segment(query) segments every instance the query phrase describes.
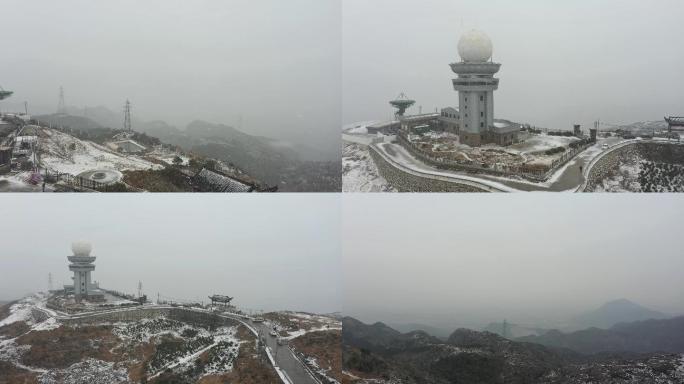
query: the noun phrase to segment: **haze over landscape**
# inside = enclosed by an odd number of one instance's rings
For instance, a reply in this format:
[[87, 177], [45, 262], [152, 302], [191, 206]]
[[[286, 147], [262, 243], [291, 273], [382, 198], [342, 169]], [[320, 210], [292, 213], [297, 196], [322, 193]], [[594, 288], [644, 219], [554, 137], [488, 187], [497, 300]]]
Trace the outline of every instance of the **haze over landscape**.
[[[419, 195], [383, 196], [362, 196], [351, 194], [345, 196], [343, 208], [343, 309], [345, 314], [369, 323], [381, 321], [391, 324], [419, 324], [441, 328], [450, 332], [459, 327], [481, 329], [490, 323], [506, 320], [511, 323], [547, 328], [576, 329], [587, 324], [581, 317], [597, 316], [591, 312], [608, 302], [623, 298], [648, 308], [654, 312], [634, 307], [648, 315], [657, 311], [671, 316], [684, 314], [681, 299], [684, 289], [680, 274], [684, 264], [681, 257], [677, 226], [682, 209], [675, 196], [618, 196], [608, 200], [592, 197], [573, 198], [572, 204], [568, 204], [568, 195], [533, 194], [516, 197], [515, 201], [488, 196], [459, 195], [458, 199], [447, 195], [433, 195], [429, 200]], [[612, 307], [632, 309], [632, 303], [619, 300]], [[610, 312], [610, 307], [596, 313]]]
[[0, 85], [15, 92], [13, 97], [2, 104], [3, 111], [23, 111], [25, 100], [29, 105], [29, 113], [36, 115], [54, 113], [57, 107], [59, 87], [64, 85], [66, 105], [80, 108], [104, 106], [119, 113], [126, 98], [132, 101], [134, 118], [140, 121], [163, 120], [183, 130], [190, 121], [199, 120], [230, 125], [252, 135], [268, 136], [288, 143], [311, 146], [323, 152], [328, 160], [338, 158], [341, 101], [340, 76], [341, 11], [339, 1], [298, 0], [285, 3], [277, 1], [252, 2], [241, 0], [226, 2], [201, 1], [197, 2], [169, 1], [98, 3], [76, 0], [56, 2], [10, 0], [3, 3], [3, 59], [0, 63]]
[[0, 256], [0, 301], [17, 299], [28, 293], [47, 290], [48, 273], [52, 273], [55, 289], [71, 282], [67, 259], [72, 242], [81, 239], [91, 242], [96, 259], [93, 277], [103, 288], [134, 293], [140, 280], [143, 284], [143, 291], [154, 301], [158, 292], [165, 296], [182, 300], [208, 301], [207, 295], [224, 294], [236, 297], [232, 303], [245, 309], [277, 310], [298, 310], [325, 313], [340, 311], [339, 273], [339, 212], [331, 207], [337, 206], [337, 197], [332, 195], [291, 196], [288, 204], [270, 194], [259, 199], [244, 197], [229, 199], [221, 195], [207, 195], [200, 199], [187, 195], [105, 195], [71, 194], [29, 200], [22, 195], [4, 196], [6, 206], [3, 214], [14, 219], [0, 224], [0, 231], [11, 236], [3, 237], [3, 251]]
[[659, 120], [666, 115], [681, 115], [684, 111], [681, 89], [684, 84], [684, 73], [680, 69], [684, 56], [676, 47], [680, 46], [679, 36], [684, 35], [684, 25], [680, 20], [684, 5], [674, 0], [647, 2], [631, 0], [552, 2], [529, 0], [523, 2], [466, 0], [462, 1], [432, 0], [420, 2], [383, 0], [379, 1], [348, 0], [343, 2], [343, 119], [344, 123], [389, 118], [392, 112], [388, 102], [402, 91], [417, 101], [412, 113], [418, 113], [418, 105], [425, 112], [434, 111], [435, 107], [458, 106], [458, 97], [451, 84], [454, 75], [447, 64], [458, 61], [457, 44], [460, 35], [471, 29], [483, 30], [492, 38], [494, 49], [493, 61], [503, 64], [497, 77], [501, 79], [496, 95], [496, 117], [556, 129], [570, 129], [575, 122], [589, 128], [596, 119], [619, 125], [640, 121]]

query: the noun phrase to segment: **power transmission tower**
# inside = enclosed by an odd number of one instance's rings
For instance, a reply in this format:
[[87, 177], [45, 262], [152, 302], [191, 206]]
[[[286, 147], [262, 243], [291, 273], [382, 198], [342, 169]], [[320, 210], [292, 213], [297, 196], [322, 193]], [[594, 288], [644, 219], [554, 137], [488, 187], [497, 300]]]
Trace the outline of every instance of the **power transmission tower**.
[[124, 108], [124, 131], [129, 132], [133, 131], [132, 130], [131, 117], [130, 113], [131, 111], [131, 105], [129, 100], [126, 100], [126, 102]]
[[53, 289], [53, 282], [52, 275], [50, 272], [48, 275], [48, 291], [52, 291]]
[[506, 319], [504, 319], [503, 324], [503, 335], [501, 335], [505, 338], [507, 338], [507, 323]]
[[143, 286], [141, 281], [139, 281], [138, 286], [138, 298], [142, 297], [142, 290]]
[[60, 86], [59, 91], [59, 99], [58, 104], [57, 113], [65, 113], [66, 111], [65, 101], [64, 94], [64, 90], [62, 86]]

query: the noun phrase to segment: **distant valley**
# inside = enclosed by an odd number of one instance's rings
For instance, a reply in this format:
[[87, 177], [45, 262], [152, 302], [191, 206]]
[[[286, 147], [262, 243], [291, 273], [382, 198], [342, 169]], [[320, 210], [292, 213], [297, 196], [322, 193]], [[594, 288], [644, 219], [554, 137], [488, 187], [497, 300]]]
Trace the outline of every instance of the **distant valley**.
[[455, 330], [445, 341], [421, 331], [402, 333], [380, 323], [369, 325], [347, 316], [343, 321], [343, 367], [353, 383], [413, 384], [424, 383], [444, 384], [451, 383], [546, 383], [550, 384], [573, 383], [615, 384], [620, 383], [678, 383], [684, 380], [684, 350], [673, 353], [653, 353], [640, 355], [628, 352], [598, 355], [587, 355], [563, 348], [551, 347], [529, 342], [512, 341], [489, 332], [481, 332], [464, 329]]
[[[270, 185], [277, 185], [280, 191], [300, 191], [321, 192], [341, 190], [341, 171], [338, 160], [333, 156], [304, 145], [288, 143], [260, 136], [249, 135], [225, 124], [216, 124], [198, 120], [191, 122], [184, 131], [163, 121], [133, 121], [134, 130], [156, 138], [167, 144], [175, 145], [186, 151], [213, 158], [232, 164]], [[104, 107], [82, 109], [70, 108], [65, 116], [58, 114], [34, 116], [42, 121], [46, 121], [58, 126], [62, 125], [84, 131], [95, 131], [105, 128], [121, 126], [121, 116]]]

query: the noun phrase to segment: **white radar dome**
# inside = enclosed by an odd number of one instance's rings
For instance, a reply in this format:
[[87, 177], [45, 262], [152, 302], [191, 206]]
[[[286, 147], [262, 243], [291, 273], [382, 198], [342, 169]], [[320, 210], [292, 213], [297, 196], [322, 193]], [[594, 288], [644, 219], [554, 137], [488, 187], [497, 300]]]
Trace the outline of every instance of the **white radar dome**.
[[92, 250], [92, 246], [89, 242], [83, 241], [75, 241], [77, 242], [73, 242], [71, 247], [73, 252], [74, 256], [82, 256], [86, 257], [91, 255], [90, 254]]
[[464, 62], [486, 62], [492, 57], [493, 49], [493, 45], [490, 38], [483, 32], [476, 30], [472, 30], [462, 35], [458, 43], [458, 51], [461, 58]]

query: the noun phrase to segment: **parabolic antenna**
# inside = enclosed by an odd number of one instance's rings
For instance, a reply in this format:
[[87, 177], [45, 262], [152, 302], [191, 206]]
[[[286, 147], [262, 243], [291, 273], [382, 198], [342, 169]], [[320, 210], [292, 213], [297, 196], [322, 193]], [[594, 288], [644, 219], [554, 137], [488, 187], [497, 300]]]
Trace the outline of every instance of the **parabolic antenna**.
[[0, 87], [0, 100], [3, 100], [11, 96], [14, 93], [11, 91], [7, 91]]
[[393, 107], [397, 109], [396, 115], [403, 116], [406, 110], [410, 107], [415, 104], [415, 101], [410, 99], [402, 92], [395, 100], [390, 101], [390, 103]]

